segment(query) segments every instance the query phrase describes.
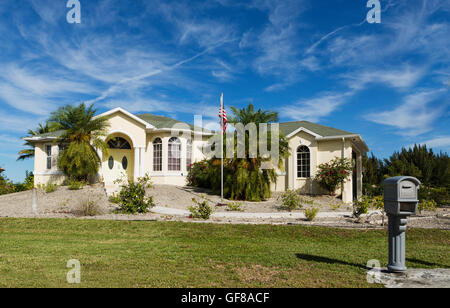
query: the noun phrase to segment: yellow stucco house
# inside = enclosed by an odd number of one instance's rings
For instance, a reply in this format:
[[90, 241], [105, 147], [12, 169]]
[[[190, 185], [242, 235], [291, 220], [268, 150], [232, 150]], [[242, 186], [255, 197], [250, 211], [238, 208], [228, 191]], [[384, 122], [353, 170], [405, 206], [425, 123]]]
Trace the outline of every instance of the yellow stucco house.
[[[99, 173], [99, 179], [104, 182], [106, 188], [115, 186], [114, 181], [125, 175], [131, 178], [137, 178], [149, 173], [154, 184], [165, 184], [182, 186], [186, 184], [186, 177], [191, 163], [205, 159], [203, 149], [208, 140], [214, 133], [177, 120], [151, 114], [143, 114], [135, 115], [121, 108], [117, 108], [97, 116], [108, 118], [110, 124], [106, 139], [110, 150], [107, 158], [99, 152], [102, 163]], [[318, 165], [329, 161], [337, 157], [353, 159], [356, 169], [352, 179], [343, 186], [342, 197], [344, 202], [350, 202], [362, 193], [362, 154], [369, 150], [360, 135], [305, 121], [280, 123], [280, 130], [288, 137], [291, 155], [286, 161], [284, 171], [278, 171], [278, 182], [271, 187], [276, 191], [283, 191], [287, 189], [301, 189], [304, 193], [318, 194], [323, 192], [313, 180]], [[59, 147], [55, 142], [62, 132], [54, 132], [25, 139], [35, 145], [35, 155], [34, 166], [35, 184], [62, 183], [65, 178], [62, 172], [57, 169]], [[175, 127], [178, 133], [174, 138], [172, 132]]]

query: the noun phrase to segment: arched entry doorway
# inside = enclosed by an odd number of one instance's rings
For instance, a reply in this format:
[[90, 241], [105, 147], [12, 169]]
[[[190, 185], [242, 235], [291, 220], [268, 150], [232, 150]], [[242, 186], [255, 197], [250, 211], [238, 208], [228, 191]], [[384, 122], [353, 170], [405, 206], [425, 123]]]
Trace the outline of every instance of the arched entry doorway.
[[130, 139], [124, 135], [120, 134], [116, 134], [107, 138], [108, 150], [109, 151], [108, 155], [104, 155], [102, 165], [103, 177], [106, 185], [113, 185], [115, 181], [124, 177], [129, 179], [133, 179], [134, 169], [134, 152], [132, 143]]

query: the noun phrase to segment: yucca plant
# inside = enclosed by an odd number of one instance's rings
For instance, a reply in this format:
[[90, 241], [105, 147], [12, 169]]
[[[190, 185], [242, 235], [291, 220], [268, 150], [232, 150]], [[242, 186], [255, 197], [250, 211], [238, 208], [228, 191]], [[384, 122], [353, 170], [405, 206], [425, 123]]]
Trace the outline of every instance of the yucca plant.
[[58, 142], [64, 150], [61, 150], [58, 161], [58, 168], [64, 172], [69, 178], [82, 181], [88, 181], [90, 176], [97, 174], [100, 164], [100, 158], [97, 152], [99, 148], [106, 156], [108, 152], [108, 147], [104, 139], [108, 126], [107, 117], [94, 118], [97, 111], [92, 105], [88, 107], [83, 103], [78, 106], [68, 105], [59, 109], [51, 115], [50, 122], [56, 127], [64, 132], [58, 140]]

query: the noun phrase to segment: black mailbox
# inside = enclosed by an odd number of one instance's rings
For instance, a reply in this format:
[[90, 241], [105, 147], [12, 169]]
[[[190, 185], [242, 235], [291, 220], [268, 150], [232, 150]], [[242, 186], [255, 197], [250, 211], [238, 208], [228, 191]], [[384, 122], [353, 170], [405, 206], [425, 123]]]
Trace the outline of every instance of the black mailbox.
[[417, 214], [418, 198], [418, 190], [421, 183], [418, 179], [412, 177], [404, 176], [399, 176], [397, 177], [389, 178], [383, 182], [384, 188], [384, 200], [385, 210], [387, 214], [395, 215], [408, 216]]

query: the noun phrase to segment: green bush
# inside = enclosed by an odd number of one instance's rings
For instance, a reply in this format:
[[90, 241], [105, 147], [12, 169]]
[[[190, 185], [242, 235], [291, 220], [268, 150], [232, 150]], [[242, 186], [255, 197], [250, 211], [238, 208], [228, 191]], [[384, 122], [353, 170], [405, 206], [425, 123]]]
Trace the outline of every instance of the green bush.
[[227, 211], [237, 212], [241, 212], [243, 211], [242, 206], [242, 202], [231, 202], [233, 203], [228, 203], [227, 206]]
[[309, 221], [313, 221], [316, 217], [319, 212], [319, 208], [317, 208], [313, 207], [313, 208], [303, 210], [307, 220]]
[[212, 208], [208, 205], [208, 201], [206, 200], [205, 200], [201, 202], [194, 198], [191, 200], [193, 201], [195, 205], [191, 206], [187, 209], [191, 212], [190, 218], [208, 220], [213, 212]]
[[211, 167], [210, 161], [204, 160], [205, 161], [197, 162], [191, 165], [191, 168], [187, 176], [187, 181], [189, 186], [199, 187], [206, 188], [212, 188], [210, 178], [210, 172], [212, 168]]
[[367, 183], [363, 183], [363, 193], [364, 195], [373, 197], [376, 196], [382, 196], [384, 191], [383, 186], [382, 184], [376, 185], [369, 184]]
[[450, 189], [446, 187], [440, 187], [438, 188], [422, 185], [419, 190], [419, 200], [423, 202], [424, 201], [435, 201], [439, 207], [440, 206], [450, 205]]
[[347, 181], [352, 174], [353, 170], [352, 164], [349, 159], [336, 158], [328, 163], [319, 165], [317, 174], [315, 179], [321, 186], [330, 192], [330, 194], [334, 194], [336, 190], [339, 186]]
[[428, 211], [436, 211], [438, 206], [437, 202], [433, 200], [422, 200], [424, 201], [420, 201], [418, 205], [418, 212], [421, 213], [425, 210]]
[[353, 204], [353, 215], [358, 218], [359, 217], [364, 214], [367, 214], [370, 208], [371, 209], [372, 208], [377, 210], [381, 210], [385, 207], [384, 206], [383, 196], [369, 197], [371, 196], [362, 196], [359, 200], [355, 200]]
[[37, 185], [37, 188], [41, 190], [42, 190], [47, 193], [51, 193], [55, 191], [58, 187], [58, 185], [56, 184], [48, 183], [44, 185], [42, 184]]
[[23, 184], [26, 190], [30, 190], [34, 188], [34, 176], [33, 172], [30, 172], [26, 171], [26, 176], [25, 180]]
[[72, 179], [68, 181], [67, 185], [69, 190], [79, 190], [83, 188], [86, 184], [86, 182], [82, 181], [74, 180], [76, 179]]
[[296, 209], [300, 209], [304, 206], [301, 203], [301, 199], [297, 191], [293, 190], [288, 190], [283, 193], [282, 193], [278, 199], [281, 200], [282, 204], [280, 208], [284, 210], [292, 211]]
[[150, 179], [148, 175], [145, 176], [137, 179], [139, 180], [135, 181], [130, 180], [124, 183], [124, 181], [121, 181], [121, 189], [117, 196], [112, 198], [117, 202], [119, 206], [118, 212], [128, 214], [147, 213], [149, 208], [155, 207], [152, 196], [146, 197], [146, 189], [151, 188], [152, 186]]

